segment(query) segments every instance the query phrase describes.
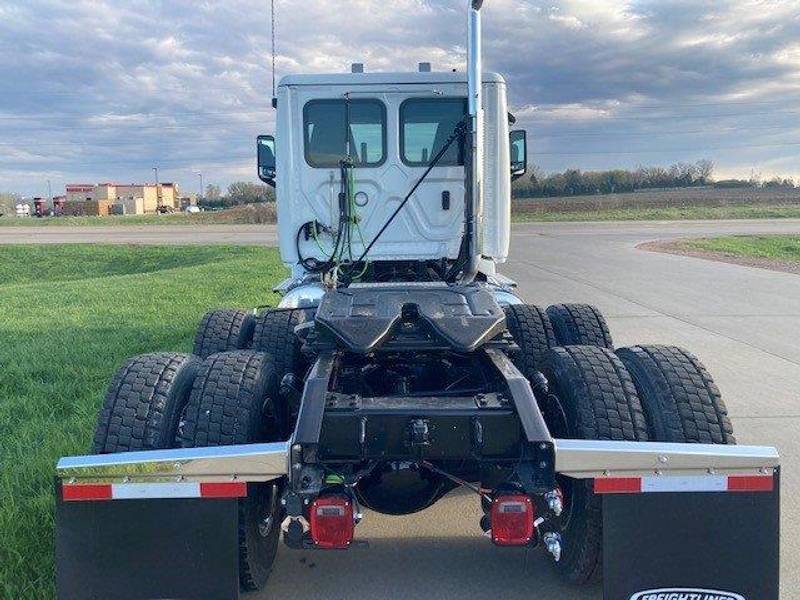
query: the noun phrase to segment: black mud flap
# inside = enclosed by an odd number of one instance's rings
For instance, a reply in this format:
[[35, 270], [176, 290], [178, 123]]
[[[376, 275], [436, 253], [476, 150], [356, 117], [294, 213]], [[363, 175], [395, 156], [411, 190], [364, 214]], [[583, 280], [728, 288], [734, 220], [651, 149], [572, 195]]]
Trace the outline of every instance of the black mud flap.
[[604, 600], [779, 600], [779, 478], [776, 472], [773, 491], [622, 493], [607, 493], [603, 497], [604, 531]]
[[175, 600], [215, 599], [226, 600], [239, 598], [237, 508], [237, 499], [210, 499], [204, 498], [92, 501], [63, 501], [59, 485], [56, 508], [56, 575], [57, 597], [63, 600], [140, 600], [168, 599]]

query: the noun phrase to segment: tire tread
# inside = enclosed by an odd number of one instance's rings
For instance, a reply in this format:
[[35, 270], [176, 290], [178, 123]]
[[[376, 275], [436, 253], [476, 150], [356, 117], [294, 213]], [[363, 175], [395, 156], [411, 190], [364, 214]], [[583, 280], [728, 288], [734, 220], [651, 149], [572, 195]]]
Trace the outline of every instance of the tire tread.
[[507, 326], [509, 332], [520, 349], [509, 354], [515, 364], [524, 374], [528, 375], [538, 370], [541, 361], [550, 348], [556, 345], [556, 339], [552, 324], [545, 310], [539, 306], [526, 304], [504, 306]]
[[[183, 447], [205, 447], [275, 441], [279, 438], [276, 427], [263, 418], [268, 402], [278, 402], [273, 359], [266, 354], [249, 350], [240, 350], [218, 353], [210, 356], [203, 363], [194, 384], [187, 409], [181, 439]], [[271, 572], [277, 546], [277, 536], [270, 543], [266, 564], [261, 564], [248, 543], [249, 516], [258, 510], [257, 502], [263, 497], [267, 484], [249, 484], [247, 497], [239, 501], [239, 564], [240, 584], [243, 590], [254, 591], [262, 587]]]
[[193, 353], [204, 359], [216, 353], [247, 348], [251, 343], [254, 331], [255, 321], [253, 314], [244, 311], [231, 309], [209, 311], [203, 318], [199, 326], [195, 337]]
[[[569, 437], [580, 439], [626, 441], [648, 441], [647, 423], [635, 386], [624, 365], [609, 349], [593, 346], [568, 346], [553, 348], [546, 357], [543, 369], [563, 407], [570, 427]], [[575, 535], [567, 537], [568, 542], [579, 544], [565, 553], [558, 567], [566, 578], [574, 583], [585, 584], [597, 582], [602, 578], [602, 500], [594, 494], [591, 482], [581, 481], [574, 484], [575, 498], [582, 498], [580, 508], [584, 513], [582, 524], [586, 530], [577, 532], [581, 539], [575, 542]]]
[[113, 453], [129, 451], [171, 448], [174, 444], [174, 432], [180, 412], [186, 403], [192, 383], [201, 362], [192, 355], [164, 352], [141, 355], [130, 359], [118, 370], [109, 386], [97, 420], [92, 448], [94, 453]]
[[648, 414], [651, 431], [661, 441], [691, 443], [736, 444], [728, 412], [720, 392], [709, 373], [695, 355], [683, 349], [674, 346], [652, 345], [640, 345], [617, 350], [617, 354], [631, 373]]
[[313, 313], [311, 309], [279, 309], [268, 311], [257, 317], [255, 324], [252, 346], [254, 350], [267, 353], [273, 357], [275, 370], [280, 381], [286, 373], [296, 373], [305, 366], [306, 362], [301, 351], [301, 343], [295, 334], [295, 328], [299, 325], [313, 319]]
[[559, 304], [548, 307], [547, 314], [552, 322], [558, 344], [562, 346], [581, 345], [589, 345], [613, 349], [613, 340], [607, 322], [599, 309], [589, 304]]

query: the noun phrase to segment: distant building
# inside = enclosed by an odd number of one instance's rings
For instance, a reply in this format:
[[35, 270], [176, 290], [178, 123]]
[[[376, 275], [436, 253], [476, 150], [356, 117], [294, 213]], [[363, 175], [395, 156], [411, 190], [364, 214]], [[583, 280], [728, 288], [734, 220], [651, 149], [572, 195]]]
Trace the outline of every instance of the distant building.
[[172, 183], [154, 184], [122, 184], [109, 182], [97, 184], [71, 184], [66, 186], [65, 214], [107, 215], [112, 214], [155, 214], [161, 206], [169, 210], [181, 210], [181, 204], [178, 186]]
[[63, 215], [64, 206], [66, 201], [66, 196], [53, 196], [52, 209], [54, 216], [59, 216]]
[[66, 187], [66, 203], [81, 202], [93, 199], [94, 184], [68, 184]]

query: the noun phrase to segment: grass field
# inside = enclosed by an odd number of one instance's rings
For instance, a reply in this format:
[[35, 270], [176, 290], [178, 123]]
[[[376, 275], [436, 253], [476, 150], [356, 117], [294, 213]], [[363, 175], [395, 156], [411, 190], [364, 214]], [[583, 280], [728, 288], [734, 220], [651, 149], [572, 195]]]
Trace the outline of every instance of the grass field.
[[723, 254], [736, 257], [768, 259], [777, 261], [800, 262], [800, 236], [727, 236], [723, 237], [693, 240], [684, 240], [680, 243], [682, 247], [690, 249]]
[[205, 311], [215, 307], [250, 307], [275, 302], [270, 288], [285, 275], [276, 250], [238, 247], [81, 246], [0, 246], [0, 598], [17, 600], [53, 598], [53, 512], [52, 481], [55, 462], [59, 456], [85, 453], [89, 448], [97, 411], [112, 374], [126, 358], [141, 353], [164, 350], [190, 351], [196, 325]]
[[516, 222], [543, 222], [614, 221], [630, 220], [635, 221], [660, 220], [699, 220], [800, 218], [800, 205], [729, 205], [727, 206], [701, 206], [646, 208], [603, 209], [580, 211], [545, 211], [512, 213], [512, 220]]
[[0, 218], [0, 226], [30, 227], [85, 226], [103, 226], [107, 227], [122, 226], [181, 225], [252, 224], [276, 223], [276, 211], [274, 203], [264, 203], [241, 206], [221, 211], [211, 211], [194, 214], [180, 213], [119, 216], [79, 216], [32, 218], [19, 218], [7, 216]]
[[178, 214], [157, 215], [104, 216], [76, 216], [33, 218], [18, 218], [9, 216], [0, 218], [0, 226], [15, 227], [66, 226], [110, 226], [123, 225], [127, 226], [148, 225], [174, 225], [191, 224], [193, 215]]

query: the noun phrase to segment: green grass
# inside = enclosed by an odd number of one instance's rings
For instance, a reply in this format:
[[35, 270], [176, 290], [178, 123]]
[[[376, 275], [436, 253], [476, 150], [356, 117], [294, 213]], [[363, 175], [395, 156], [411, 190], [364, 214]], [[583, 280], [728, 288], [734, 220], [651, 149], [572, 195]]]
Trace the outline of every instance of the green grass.
[[601, 209], [589, 211], [563, 212], [512, 212], [513, 222], [606, 221], [620, 221], [625, 220], [640, 221], [663, 220], [699, 220], [800, 218], [800, 205], [729, 205], [731, 206], [707, 207], [697, 206], [689, 207], [610, 209]]
[[182, 213], [161, 215], [157, 214], [120, 216], [78, 216], [35, 218], [18, 218], [9, 216], [0, 218], [0, 226], [19, 227], [60, 226], [127, 226], [150, 225], [188, 225], [207, 222], [207, 216], [215, 213], [204, 213], [193, 215]]
[[769, 259], [779, 261], [800, 262], [800, 236], [730, 236], [693, 240], [685, 240], [681, 242], [681, 246], [690, 249], [723, 253], [730, 256]]
[[276, 301], [270, 289], [286, 273], [275, 250], [245, 247], [76, 246], [0, 246], [0, 598], [19, 600], [53, 597], [53, 479], [55, 462], [60, 456], [86, 453], [90, 446], [96, 414], [113, 371], [128, 357], [142, 353], [165, 350], [190, 351], [195, 329], [203, 313], [213, 307], [251, 307]]

